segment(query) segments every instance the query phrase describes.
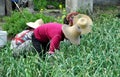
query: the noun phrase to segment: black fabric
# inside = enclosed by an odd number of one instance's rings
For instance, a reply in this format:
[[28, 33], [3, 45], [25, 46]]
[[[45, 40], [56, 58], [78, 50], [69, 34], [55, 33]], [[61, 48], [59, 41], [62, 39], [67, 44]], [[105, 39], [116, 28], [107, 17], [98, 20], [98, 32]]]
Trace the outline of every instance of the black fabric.
[[42, 50], [40, 41], [39, 41], [34, 37], [34, 33], [32, 36], [32, 43], [37, 52], [40, 53]]
[[69, 23], [67, 19], [66, 20], [66, 16], [63, 21], [63, 23], [68, 25]]
[[80, 38], [82, 38], [82, 35], [80, 35]]
[[12, 10], [15, 10], [16, 8], [16, 6], [14, 2], [10, 2], [12, 3]]
[[32, 42], [33, 46], [37, 52], [38, 52], [40, 56], [44, 56], [47, 50], [48, 52], [49, 49], [49, 43], [43, 43], [36, 39], [33, 33], [32, 38]]

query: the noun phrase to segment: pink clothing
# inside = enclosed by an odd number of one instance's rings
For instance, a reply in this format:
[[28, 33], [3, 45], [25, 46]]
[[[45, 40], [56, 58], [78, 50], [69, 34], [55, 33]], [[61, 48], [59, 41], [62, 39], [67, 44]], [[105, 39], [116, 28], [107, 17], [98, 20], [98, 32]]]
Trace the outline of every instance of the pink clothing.
[[53, 53], [55, 49], [59, 49], [60, 40], [61, 42], [64, 38], [64, 35], [62, 29], [62, 24], [56, 23], [46, 23], [48, 24], [43, 24], [43, 25], [39, 27], [34, 30], [34, 34], [36, 39], [43, 43], [48, 43], [50, 40], [50, 44], [49, 51], [53, 51]]

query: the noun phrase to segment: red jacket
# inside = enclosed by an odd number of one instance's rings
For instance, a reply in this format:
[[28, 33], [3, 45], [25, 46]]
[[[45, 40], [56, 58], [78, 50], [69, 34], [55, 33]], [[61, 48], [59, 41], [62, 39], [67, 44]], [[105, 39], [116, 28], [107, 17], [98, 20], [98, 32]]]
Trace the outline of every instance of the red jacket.
[[35, 38], [39, 40], [39, 41], [43, 43], [47, 43], [50, 42], [50, 45], [49, 50], [54, 52], [55, 49], [59, 49], [59, 47], [60, 41], [64, 40], [64, 35], [62, 29], [62, 24], [56, 23], [46, 23], [48, 24], [43, 24], [43, 25], [35, 29], [34, 32]]

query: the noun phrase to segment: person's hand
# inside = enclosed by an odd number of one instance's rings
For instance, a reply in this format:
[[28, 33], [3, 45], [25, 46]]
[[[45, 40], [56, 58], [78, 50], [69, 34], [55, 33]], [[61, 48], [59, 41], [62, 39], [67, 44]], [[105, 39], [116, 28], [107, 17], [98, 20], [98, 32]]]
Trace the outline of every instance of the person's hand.
[[48, 54], [53, 55], [55, 53], [53, 51], [49, 51]]
[[53, 51], [49, 51], [48, 53], [47, 51], [47, 57], [48, 59], [53, 58], [54, 58], [54, 52]]

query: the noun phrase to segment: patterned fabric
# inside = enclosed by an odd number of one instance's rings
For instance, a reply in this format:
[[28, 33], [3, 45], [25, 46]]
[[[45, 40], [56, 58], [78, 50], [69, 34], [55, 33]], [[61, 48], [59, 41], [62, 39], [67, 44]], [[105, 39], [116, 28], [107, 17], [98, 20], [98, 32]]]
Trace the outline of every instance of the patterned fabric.
[[26, 30], [22, 31], [22, 32], [17, 34], [15, 37], [15, 38], [12, 39], [11, 44], [11, 49], [19, 47], [21, 44], [28, 40], [31, 40], [31, 36], [33, 32], [34, 31], [27, 30]]
[[29, 52], [33, 50], [33, 47], [31, 39], [32, 37], [33, 31], [27, 30], [25, 30], [21, 32], [16, 35], [15, 38], [12, 39], [10, 48], [12, 49], [13, 55], [15, 57], [19, 57], [21, 55], [25, 55], [27, 51], [28, 52]]

